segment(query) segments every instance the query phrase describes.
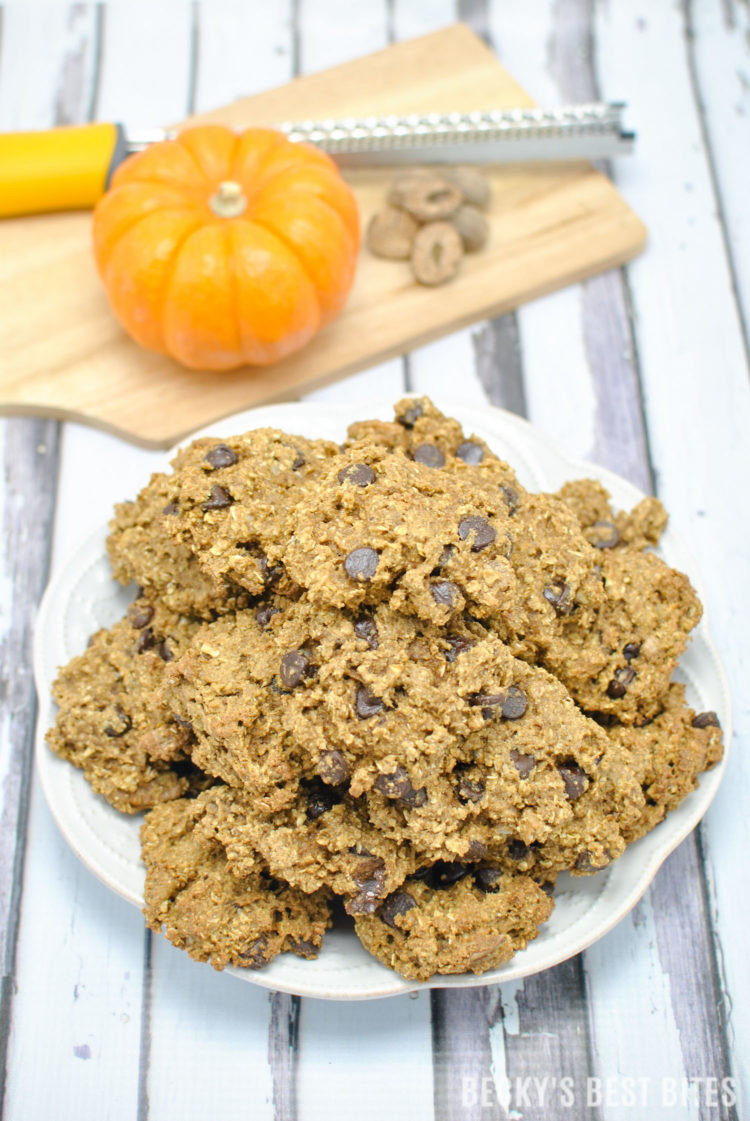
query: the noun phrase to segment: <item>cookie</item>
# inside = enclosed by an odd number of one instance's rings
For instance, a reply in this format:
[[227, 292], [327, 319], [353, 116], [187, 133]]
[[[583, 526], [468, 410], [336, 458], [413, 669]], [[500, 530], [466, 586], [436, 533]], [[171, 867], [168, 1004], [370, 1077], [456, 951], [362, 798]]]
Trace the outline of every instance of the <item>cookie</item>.
[[121, 812], [134, 813], [185, 794], [195, 781], [200, 786], [200, 778], [189, 757], [190, 737], [186, 728], [155, 700], [167, 664], [187, 646], [194, 625], [141, 599], [134, 601], [124, 619], [92, 636], [87, 650], [61, 670], [53, 686], [53, 696], [59, 707], [55, 725], [46, 735], [51, 750], [81, 769], [92, 788]]
[[171, 538], [164, 527], [175, 512], [173, 476], [162, 473], [154, 475], [135, 500], [118, 504], [110, 526], [107, 549], [114, 576], [121, 584], [137, 583], [151, 602], [157, 602], [173, 613], [213, 619], [218, 611], [237, 609], [247, 597], [243, 590], [232, 586], [226, 581], [206, 575], [188, 548]]
[[291, 436], [274, 429], [258, 429], [225, 441], [206, 438], [196, 440], [176, 458], [173, 482], [175, 512], [165, 523], [165, 528], [175, 542], [189, 550], [204, 573], [214, 581], [229, 580], [243, 587], [253, 596], [262, 596], [272, 589], [286, 595], [293, 591], [277, 561], [275, 546], [289, 538], [289, 514], [302, 499], [312, 493], [319, 473], [339, 449], [332, 442]]
[[621, 723], [636, 724], [652, 718], [659, 710], [678, 660], [686, 646], [690, 633], [700, 620], [702, 609], [697, 596], [687, 577], [671, 568], [656, 555], [631, 549], [607, 551], [601, 558], [600, 571], [603, 599], [594, 612], [594, 621], [583, 628], [574, 616], [541, 654], [542, 663], [564, 683], [578, 704], [586, 711], [612, 715]]
[[254, 969], [262, 968], [281, 952], [290, 951], [307, 958], [316, 957], [325, 931], [331, 922], [325, 893], [306, 894], [277, 881], [262, 869], [239, 877], [229, 870], [223, 846], [196, 828], [197, 802], [183, 799], [152, 809], [141, 828], [142, 856], [146, 867], [144, 916], [151, 930], [163, 930], [168, 940], [198, 961], [209, 962], [217, 971], [231, 965]]
[[439, 889], [426, 882], [412, 881], [388, 897], [375, 913], [355, 916], [355, 930], [361, 942], [370, 953], [409, 980], [426, 981], [435, 974], [482, 973], [500, 966], [537, 936], [540, 925], [549, 918], [553, 908], [552, 899], [529, 877], [504, 873], [490, 883], [480, 875], [466, 874], [460, 881]]
[[715, 712], [697, 712], [685, 703], [684, 688], [680, 683], [671, 683], [662, 711], [645, 726], [636, 727], [614, 724], [607, 729], [608, 738], [624, 753], [625, 763], [641, 785], [645, 803], [640, 816], [623, 824], [623, 831], [628, 844], [652, 829], [696, 787], [698, 776], [719, 761], [722, 755], [721, 728]]
[[645, 497], [630, 511], [615, 512], [611, 506], [609, 493], [597, 480], [581, 479], [566, 483], [556, 494], [575, 512], [586, 538], [597, 548], [616, 548], [631, 547], [639, 550], [657, 544], [666, 526], [668, 515], [661, 502], [653, 497]]
[[243, 875], [265, 866], [275, 876], [308, 893], [325, 888], [342, 897], [348, 914], [370, 913], [416, 869], [417, 861], [408, 844], [384, 837], [368, 820], [364, 803], [349, 797], [344, 790], [324, 783], [320, 779], [302, 784], [294, 806], [274, 814], [263, 813], [248, 790], [219, 787], [207, 792], [197, 802], [203, 815], [202, 828], [215, 836], [224, 848], [230, 868], [235, 874]]
[[485, 443], [422, 398], [398, 402], [393, 422], [365, 421], [352, 425], [343, 446], [265, 428], [227, 439], [200, 438], [178, 453], [171, 473], [156, 474], [134, 502], [118, 506], [108, 544], [116, 578], [139, 583], [144, 593], [121, 623], [94, 636], [89, 650], [62, 671], [54, 689], [61, 708], [49, 742], [120, 810], [151, 809], [143, 830], [147, 921], [200, 960], [258, 968], [284, 949], [314, 956], [328, 922], [328, 901], [337, 896], [369, 951], [410, 979], [495, 968], [528, 942], [551, 912], [550, 889], [561, 870], [583, 877], [604, 869], [684, 798], [721, 754], [721, 734], [714, 713], [693, 713], [671, 675], [702, 609], [688, 580], [652, 552], [667, 518], [658, 500], [646, 498], [630, 512], [613, 510], [607, 490], [591, 479], [569, 482], [556, 494], [531, 494]]

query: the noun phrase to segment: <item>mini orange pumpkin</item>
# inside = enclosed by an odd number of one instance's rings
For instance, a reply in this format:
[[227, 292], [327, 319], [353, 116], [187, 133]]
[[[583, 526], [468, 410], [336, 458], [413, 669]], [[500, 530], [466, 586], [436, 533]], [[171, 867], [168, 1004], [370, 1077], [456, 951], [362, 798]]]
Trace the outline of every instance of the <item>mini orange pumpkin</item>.
[[115, 173], [111, 187], [97, 205], [94, 216], [94, 247], [96, 263], [114, 313], [125, 330], [142, 346], [170, 355], [188, 367], [215, 370], [272, 363], [301, 348], [342, 309], [353, 281], [359, 242], [359, 222], [355, 199], [330, 157], [311, 146], [290, 142], [280, 131], [252, 128], [240, 133], [216, 124], [186, 129], [175, 140], [158, 143], [126, 160]]

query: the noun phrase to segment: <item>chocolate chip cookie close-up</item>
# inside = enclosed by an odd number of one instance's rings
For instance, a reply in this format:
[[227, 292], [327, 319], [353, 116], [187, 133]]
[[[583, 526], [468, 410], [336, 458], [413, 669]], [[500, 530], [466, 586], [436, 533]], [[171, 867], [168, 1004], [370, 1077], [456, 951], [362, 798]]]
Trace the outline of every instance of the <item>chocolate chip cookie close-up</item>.
[[703, 610], [690, 581], [654, 552], [667, 517], [658, 499], [645, 498], [630, 511], [615, 510], [603, 485], [592, 478], [569, 481], [555, 493], [529, 490], [488, 444], [422, 398], [397, 401], [393, 421], [357, 420], [341, 444], [267, 428], [192, 441], [131, 500], [118, 503], [107, 542], [113, 577], [139, 587], [125, 618], [93, 635], [88, 648], [60, 670], [53, 691], [59, 712], [46, 740], [119, 812], [146, 812], [141, 834], [147, 923], [200, 961], [258, 971], [281, 953], [316, 957], [333, 914], [373, 957], [409, 980], [496, 970], [533, 941], [553, 912], [557, 877], [570, 873], [567, 891], [613, 864], [682, 801], [723, 754], [717, 715], [693, 710], [672, 675]]

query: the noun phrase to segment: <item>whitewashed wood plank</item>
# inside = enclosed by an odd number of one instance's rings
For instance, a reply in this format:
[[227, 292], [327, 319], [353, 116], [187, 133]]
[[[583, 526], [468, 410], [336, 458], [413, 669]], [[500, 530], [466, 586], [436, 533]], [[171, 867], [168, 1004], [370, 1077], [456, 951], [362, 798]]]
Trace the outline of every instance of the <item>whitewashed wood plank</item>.
[[[98, 885], [60, 840], [38, 789], [34, 789], [28, 830], [7, 1059], [5, 1118], [56, 1116], [64, 1120], [89, 1113], [112, 1118], [136, 1107], [140, 992], [140, 923], [133, 911]], [[39, 37], [39, 16], [28, 8], [6, 9], [3, 31], [0, 103], [23, 108], [24, 117], [12, 112], [0, 127], [60, 124], [89, 118], [95, 101], [101, 22], [95, 7], [80, 6], [50, 11], [47, 26], [49, 37]], [[26, 573], [44, 563], [45, 540], [33, 540], [39, 529], [48, 540], [54, 496], [53, 475], [47, 479], [47, 516], [39, 508], [41, 476], [33, 460], [47, 461], [49, 473], [57, 466], [57, 425], [50, 422], [11, 421], [6, 423], [6, 434], [12, 437], [5, 454], [15, 445], [13, 472], [26, 470], [22, 485], [10, 476], [23, 549], [12, 592], [14, 612], [34, 607]], [[16, 649], [30, 673], [30, 650]], [[33, 721], [35, 705], [27, 701], [28, 718]], [[30, 735], [24, 749], [30, 757]], [[96, 1014], [104, 1006], [105, 1017]]]
[[328, 1121], [332, 1118], [355, 1117], [368, 1121], [380, 1121], [384, 1118], [412, 1118], [416, 1121], [433, 1121], [433, 1092], [428, 993], [369, 1002], [345, 1003], [337, 1006], [323, 1001], [303, 1000], [300, 1020], [299, 1121]]
[[349, 0], [297, 0], [297, 27], [298, 47], [297, 63], [300, 74], [317, 72], [383, 48], [387, 45], [388, 24], [386, 0], [376, 0], [356, 7], [356, 15]]
[[[690, 76], [684, 49], [684, 26], [681, 13], [673, 7], [634, 4], [597, 11], [598, 68], [604, 94], [626, 87], [640, 135], [637, 160], [616, 166], [617, 181], [645, 220], [652, 236], [647, 254], [629, 267], [650, 443], [659, 492], [689, 542], [705, 579], [704, 597], [737, 701], [735, 744], [744, 742], [748, 734], [748, 710], [743, 701], [747, 654], [736, 620], [747, 612], [748, 552], [737, 545], [736, 527], [748, 524], [748, 489], [737, 481], [747, 477], [750, 457], [747, 441], [750, 406], [743, 342], [698, 117], [685, 109], [691, 102]], [[721, 973], [728, 995], [716, 1011], [717, 1020], [728, 1010], [734, 1072], [746, 1088], [750, 1050], [750, 1015], [741, 994], [750, 991], [750, 970], [743, 944], [748, 909], [737, 889], [740, 854], [747, 850], [750, 828], [742, 808], [750, 796], [750, 769], [740, 750], [731, 753], [725, 782], [702, 827]]]
[[117, 121], [132, 129], [159, 128], [178, 120], [186, 114], [191, 80], [191, 52], [192, 12], [188, 0], [170, 0], [166, 3], [155, 4], [145, 0], [129, 0], [128, 4], [112, 3], [104, 6], [101, 77], [96, 105], [96, 119]]
[[395, 401], [403, 396], [404, 388], [403, 360], [396, 358], [361, 371], [305, 395], [302, 399], [308, 401], [322, 402], [366, 399], [385, 396], [390, 397]]
[[55, 1118], [59, 1121], [76, 1121], [89, 1116], [115, 1121], [136, 1116], [138, 1102], [138, 1060], [140, 1041], [143, 922], [137, 911], [98, 882], [61, 839], [36, 781], [33, 786], [13, 1008], [12, 1030], [8, 1058], [8, 1079], [4, 1118], [8, 1121], [26, 1121], [30, 1118]]
[[746, 157], [750, 147], [750, 8], [738, 0], [685, 0], [686, 22], [686, 45], [694, 95], [702, 112], [705, 145], [710, 161], [712, 175], [739, 308], [742, 317], [746, 351], [750, 326], [750, 216], [746, 205], [750, 190], [750, 160]]
[[172, 1121], [176, 1118], [227, 1117], [270, 1118], [274, 1116], [272, 1074], [267, 1052], [269, 1013], [269, 992], [228, 975], [219, 974], [203, 963], [197, 963], [158, 935], [152, 939], [153, 990], [148, 1044], [150, 1057], [147, 1085], [148, 1116], [151, 1121]]
[[417, 394], [427, 394], [446, 401], [460, 402], [468, 406], [480, 406], [486, 403], [487, 395], [478, 375], [475, 360], [476, 341], [482, 331], [481, 327], [460, 331], [411, 352], [408, 365], [411, 391]]
[[256, 0], [251, 4], [243, 4], [233, 0], [211, 0], [197, 8], [198, 51], [195, 87], [195, 111], [201, 112], [284, 83], [292, 76], [295, 62], [292, 5], [284, 0]]

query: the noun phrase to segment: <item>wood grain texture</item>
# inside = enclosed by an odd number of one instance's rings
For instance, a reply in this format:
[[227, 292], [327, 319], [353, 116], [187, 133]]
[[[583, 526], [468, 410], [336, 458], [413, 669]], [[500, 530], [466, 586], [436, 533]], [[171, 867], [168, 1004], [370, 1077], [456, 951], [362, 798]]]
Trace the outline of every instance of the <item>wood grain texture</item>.
[[[38, 788], [33, 788], [23, 869], [15, 860], [12, 922], [18, 917], [18, 943], [13, 961], [9, 947], [5, 993], [12, 991], [11, 1021], [3, 1035], [4, 1119], [60, 1115], [60, 1101], [75, 1102], [80, 1114], [112, 1115], [107, 1102], [111, 1094], [132, 1114], [137, 1103], [140, 1008], [140, 922], [114, 898], [102, 898], [94, 881], [61, 843]], [[29, 678], [32, 620], [50, 550], [58, 464], [59, 424], [17, 420], [5, 423], [6, 524], [4, 537], [9, 563], [15, 567], [9, 604], [16, 626], [23, 618], [23, 629], [6, 634], [6, 649], [13, 660], [13, 671], [4, 679], [11, 684], [13, 701], [11, 743], [22, 749], [23, 770], [30, 768], [33, 738], [30, 725], [35, 709], [33, 686]], [[19, 100], [6, 94], [25, 87], [23, 105], [31, 121], [46, 124], [88, 117], [96, 97], [101, 20], [93, 7], [80, 5], [50, 13], [45, 47], [38, 45], [38, 26], [21, 7], [5, 11], [0, 72], [0, 105], [18, 108]], [[14, 843], [5, 837], [4, 854], [25, 841], [27, 823], [19, 812]], [[26, 796], [8, 781], [5, 795], [20, 794], [19, 808], [24, 808]], [[105, 1019], [96, 1014], [103, 1005], [111, 1011]], [[50, 923], [50, 915], [67, 917]]]
[[[494, 198], [489, 249], [468, 257], [450, 294], [414, 284], [407, 267], [363, 253], [355, 284], [344, 313], [299, 354], [268, 368], [220, 374], [184, 370], [168, 359], [142, 350], [124, 336], [111, 315], [94, 269], [89, 244], [90, 215], [51, 215], [5, 221], [0, 228], [0, 296], [9, 314], [0, 322], [0, 407], [11, 411], [50, 412], [67, 417], [80, 416], [145, 442], [168, 444], [190, 430], [237, 409], [289, 397], [393, 355], [632, 257], [643, 247], [644, 228], [604, 177], [585, 164], [506, 168], [493, 173]], [[191, 119], [218, 120], [237, 126], [305, 116], [321, 117], [530, 103], [527, 96], [466, 27], [459, 25], [375, 54]], [[380, 169], [347, 173], [365, 218], [381, 204], [390, 172]], [[341, 36], [322, 35], [329, 53]], [[343, 28], [334, 6], [330, 16]]]
[[[4, 1121], [40, 1116], [79, 1121], [90, 1109], [113, 1120], [223, 1115], [326, 1121], [333, 1116], [477, 1119], [593, 1117], [605, 1121], [671, 1116], [697, 1120], [749, 1116], [746, 1097], [737, 1108], [708, 1104], [700, 1077], [747, 1076], [749, 979], [741, 856], [750, 841], [741, 807], [750, 797], [746, 762], [737, 750], [726, 783], [696, 840], [678, 848], [632, 915], [579, 959], [515, 985], [342, 1007], [304, 999], [273, 997], [191, 962], [155, 936], [144, 960], [142, 919], [81, 869], [53, 828], [38, 791], [32, 793], [26, 877], [14, 889], [22, 904]], [[747, 476], [748, 382], [726, 254], [734, 229], [727, 200], [747, 169], [722, 163], [708, 104], [702, 132], [689, 72], [687, 48], [716, 67], [726, 58], [727, 80], [716, 89], [718, 107], [740, 51], [737, 32], [720, 22], [736, 5], [695, 4], [691, 45], [681, 10], [650, 5], [531, 0], [516, 11], [499, 0], [462, 0], [459, 14], [496, 45], [530, 93], [545, 102], [600, 78], [606, 96], [628, 96], [640, 135], [639, 154], [614, 168], [624, 193], [659, 233], [645, 258], [631, 267], [527, 305], [515, 315], [458, 331], [414, 350], [408, 358], [409, 388], [480, 405], [488, 399], [525, 413], [574, 454], [593, 456], [648, 488], [652, 476], [708, 577], [707, 601], [740, 698], [747, 667], [741, 625], [750, 578], [741, 528], [749, 515], [747, 493], [732, 481]], [[151, 4], [108, 5], [100, 32], [102, 67], [95, 95], [89, 78], [67, 111], [115, 116], [119, 104], [132, 124], [145, 124], [150, 102], [165, 120], [212, 103], [212, 81], [227, 99], [283, 79], [293, 57], [312, 68], [333, 63], [450, 17], [445, 0], [392, 0], [340, 30], [346, 12], [336, 0], [303, 0], [292, 6], [170, 5], [169, 18]], [[133, 492], [154, 456], [96, 431], [67, 423], [63, 434], [52, 565], [62, 562], [79, 536], [106, 516], [115, 478], [122, 496]], [[87, 21], [90, 9], [63, 10], [44, 50], [33, 35], [11, 53], [12, 88], [24, 91], [29, 118], [46, 125], [57, 102], [69, 20]], [[35, 422], [18, 420], [1, 425], [20, 436], [8, 458], [14, 475], [11, 523], [25, 532], [39, 484]], [[310, 395], [319, 400], [401, 394], [405, 385], [402, 359], [394, 359]], [[623, 1076], [653, 1079], [646, 1105], [611, 1100], [586, 1109], [586, 1079], [612, 1077], [620, 1095]], [[19, 619], [35, 595], [21, 563], [5, 569], [16, 589], [5, 601]], [[17, 109], [0, 41], [0, 115]], [[725, 200], [718, 216], [702, 138], [713, 130], [715, 180]], [[694, 1079], [683, 1104], [662, 1111], [664, 1078], [682, 1095], [685, 1078]], [[575, 1103], [560, 1096], [559, 1079], [574, 1076]], [[559, 1080], [541, 1105], [535, 1078]], [[737, 734], [747, 739], [750, 714], [741, 706]], [[49, 538], [49, 528], [32, 537], [34, 554]], [[140, 82], [131, 81], [133, 57], [139, 57]], [[83, 73], [91, 75], [91, 54], [82, 52]], [[13, 13], [14, 38], [26, 18]], [[239, 37], [226, 33], [234, 13]], [[712, 19], [711, 42], [700, 39]], [[676, 138], [665, 155], [663, 136]]]
[[[737, 701], [735, 745], [747, 736], [748, 711], [743, 699], [746, 653], [734, 620], [746, 612], [747, 553], [732, 546], [733, 526], [746, 522], [747, 491], [733, 482], [748, 475], [747, 427], [750, 422], [748, 372], [710, 175], [698, 121], [683, 117], [662, 176], [645, 181], [618, 168], [618, 179], [630, 178], [631, 197], [643, 201], [660, 230], [651, 245], [649, 267], [630, 269], [651, 446], [659, 491], [677, 523], [688, 536], [702, 572], [709, 579], [703, 594]], [[643, 138], [643, 158], [656, 167], [666, 124], [675, 120], [676, 106], [688, 104], [692, 91], [684, 51], [684, 30], [680, 11], [638, 8], [627, 14], [614, 9], [602, 13], [598, 25], [602, 72], [623, 81], [621, 51], [632, 52], [637, 42], [638, 70], [633, 109], [645, 116], [647, 106], [653, 108], [654, 86], [651, 76], [656, 54], [671, 68], [672, 80], [657, 100], [658, 110]], [[728, 854], [746, 850], [749, 832], [747, 816], [738, 810], [750, 796], [748, 762], [736, 748], [730, 755], [725, 782], [701, 827], [720, 977], [728, 994], [750, 991], [747, 955], [737, 952], [737, 939], [747, 919], [747, 906], [738, 896]], [[750, 1023], [745, 1002], [725, 999], [721, 1005], [728, 1008], [733, 1070], [742, 1088], [744, 1110], [748, 1111], [748, 1064]], [[669, 206], [666, 195], [679, 184], [681, 188]], [[720, 392], [706, 392], [707, 380], [721, 386]]]

